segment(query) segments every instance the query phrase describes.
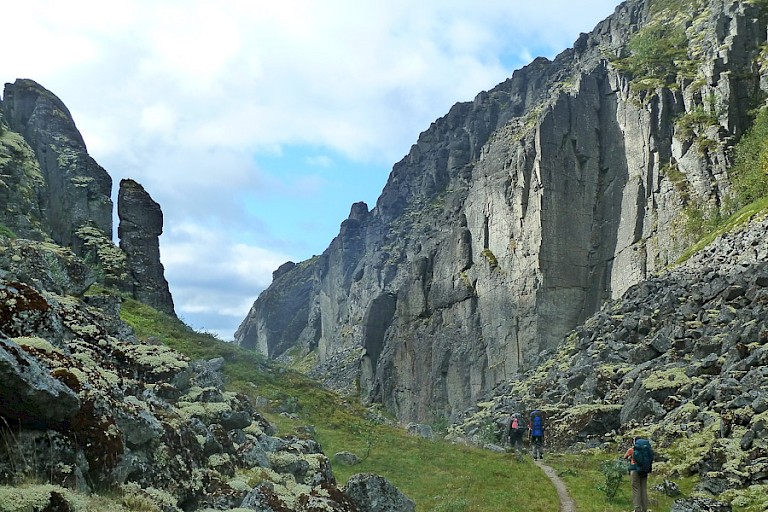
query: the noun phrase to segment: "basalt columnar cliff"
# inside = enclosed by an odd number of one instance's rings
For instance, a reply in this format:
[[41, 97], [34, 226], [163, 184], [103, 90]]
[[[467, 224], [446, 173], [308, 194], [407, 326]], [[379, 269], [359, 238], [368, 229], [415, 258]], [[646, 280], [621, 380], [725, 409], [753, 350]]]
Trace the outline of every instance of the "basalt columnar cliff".
[[273, 283], [258, 298], [235, 335], [238, 343], [279, 359], [305, 357], [313, 361], [314, 373], [336, 388], [360, 394], [365, 401], [381, 403], [403, 421], [456, 417], [494, 388], [533, 367], [542, 352], [556, 347], [568, 332], [636, 284], [672, 265], [689, 243], [686, 227], [691, 219], [724, 209], [729, 200], [733, 147], [752, 123], [753, 111], [762, 104], [768, 84], [765, 62], [766, 12], [765, 2], [726, 0], [629, 0], [552, 61], [540, 57], [489, 91], [479, 93], [472, 102], [458, 104], [424, 131], [406, 156], [395, 165], [373, 210], [363, 203], [353, 205], [337, 236], [320, 256], [297, 264], [287, 262], [274, 273]]

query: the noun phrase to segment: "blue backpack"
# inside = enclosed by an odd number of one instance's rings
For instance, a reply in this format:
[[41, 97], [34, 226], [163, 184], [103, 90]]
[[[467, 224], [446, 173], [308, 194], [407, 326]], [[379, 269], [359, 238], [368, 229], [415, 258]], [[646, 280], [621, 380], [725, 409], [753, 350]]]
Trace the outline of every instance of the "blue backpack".
[[650, 443], [647, 439], [640, 438], [635, 441], [633, 448], [633, 457], [635, 464], [635, 470], [642, 474], [649, 474], [652, 470], [652, 465], [654, 458], [654, 453]]
[[544, 421], [542, 416], [539, 411], [534, 411], [531, 415], [531, 431], [530, 435], [533, 437], [544, 437]]

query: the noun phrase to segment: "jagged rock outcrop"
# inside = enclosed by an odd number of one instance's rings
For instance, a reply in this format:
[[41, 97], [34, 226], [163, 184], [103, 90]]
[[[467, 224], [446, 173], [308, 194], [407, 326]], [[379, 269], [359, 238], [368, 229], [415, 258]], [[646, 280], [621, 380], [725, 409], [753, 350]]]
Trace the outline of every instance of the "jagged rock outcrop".
[[[69, 489], [83, 491], [119, 488], [124, 498], [144, 503], [147, 510], [182, 511], [243, 508], [289, 512], [346, 511], [376, 510], [368, 502], [396, 503], [407, 499], [384, 479], [377, 480], [378, 493], [348, 493], [337, 485], [328, 458], [314, 439], [276, 435], [275, 428], [255, 409], [248, 396], [224, 389], [223, 358], [195, 361], [155, 341], [140, 341], [119, 317], [119, 308], [103, 297], [81, 297], [89, 267], [71, 251], [49, 243], [13, 239], [0, 235], [0, 396], [0, 485], [15, 485], [33, 478], [52, 484], [32, 498], [20, 490], [13, 498], [37, 510], [75, 510]], [[55, 279], [37, 264], [49, 260]]]
[[5, 84], [2, 106], [4, 120], [12, 131], [20, 133], [34, 152], [43, 180], [35, 182], [35, 189], [25, 191], [35, 194], [51, 237], [59, 245], [71, 247], [80, 257], [94, 251], [86, 245], [80, 231], [84, 228], [95, 228], [111, 241], [112, 229], [112, 208], [111, 193], [112, 181], [108, 173], [88, 155], [85, 144], [67, 108], [58, 97], [31, 80], [21, 79]]
[[[336, 387], [383, 404], [404, 422], [456, 415], [497, 385], [532, 366], [541, 351], [556, 346], [560, 339], [609, 300], [674, 261], [686, 244], [682, 229], [688, 212], [719, 206], [729, 193], [730, 148], [749, 125], [748, 111], [756, 106], [766, 82], [760, 52], [766, 38], [764, 11], [755, 3], [733, 0], [687, 1], [668, 6], [648, 0], [629, 0], [552, 62], [541, 57], [471, 103], [459, 103], [421, 135], [407, 156], [395, 165], [374, 210], [358, 203], [325, 253], [280, 274], [254, 304], [235, 335], [237, 343], [276, 358], [315, 353], [317, 362], [315, 374]], [[644, 55], [631, 41], [664, 45]]]
[[154, 201], [141, 185], [132, 180], [125, 179], [120, 182], [118, 197], [118, 215], [120, 222], [117, 235], [120, 239], [120, 247], [126, 255], [126, 267], [128, 276], [123, 286], [138, 300], [170, 315], [175, 316], [173, 300], [164, 273], [164, 267], [160, 259], [159, 238], [163, 229], [163, 215], [159, 204]]
[[157, 239], [162, 232], [162, 213], [160, 208], [138, 184], [132, 181], [121, 182], [117, 211], [125, 217], [119, 228], [125, 239], [120, 242], [122, 250], [112, 242], [112, 178], [88, 154], [83, 139], [65, 105], [55, 95], [32, 80], [20, 79], [5, 85], [4, 97], [0, 104], [0, 204], [6, 205], [0, 215], [0, 234], [9, 234], [25, 239], [52, 242], [62, 247], [68, 247], [78, 256], [92, 263], [94, 282], [132, 293], [134, 297], [171, 315], [175, 315], [173, 302], [160, 259]]
[[349, 495], [353, 501], [359, 504], [361, 512], [415, 512], [415, 503], [402, 493], [383, 477], [371, 474], [359, 474], [351, 477], [344, 487], [345, 493]]
[[60, 382], [52, 377], [31, 357], [16, 344], [0, 337], [0, 381], [4, 382], [0, 390], [0, 416], [13, 423], [23, 423], [38, 422], [42, 424], [58, 424], [70, 419], [80, 410], [80, 403], [76, 394]]

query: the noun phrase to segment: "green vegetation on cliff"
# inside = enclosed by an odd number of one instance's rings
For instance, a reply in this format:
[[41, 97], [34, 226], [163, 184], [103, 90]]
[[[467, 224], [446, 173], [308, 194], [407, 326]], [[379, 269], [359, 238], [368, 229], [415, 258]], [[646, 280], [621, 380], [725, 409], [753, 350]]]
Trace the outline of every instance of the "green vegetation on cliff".
[[768, 196], [768, 108], [763, 107], [758, 113], [752, 127], [741, 139], [735, 148], [735, 162], [729, 174], [732, 182], [735, 204], [739, 206], [743, 206]]

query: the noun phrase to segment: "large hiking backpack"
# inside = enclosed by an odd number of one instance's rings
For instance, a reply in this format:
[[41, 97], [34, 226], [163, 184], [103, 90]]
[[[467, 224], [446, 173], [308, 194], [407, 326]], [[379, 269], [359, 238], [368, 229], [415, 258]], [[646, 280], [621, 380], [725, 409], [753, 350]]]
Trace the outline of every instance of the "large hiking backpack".
[[633, 451], [633, 457], [637, 471], [642, 474], [649, 474], [652, 470], [652, 465], [654, 458], [654, 454], [650, 442], [646, 439], [639, 438], [635, 440]]
[[544, 437], [544, 419], [542, 413], [539, 411], [533, 411], [531, 414], [531, 430], [530, 435], [533, 437]]

